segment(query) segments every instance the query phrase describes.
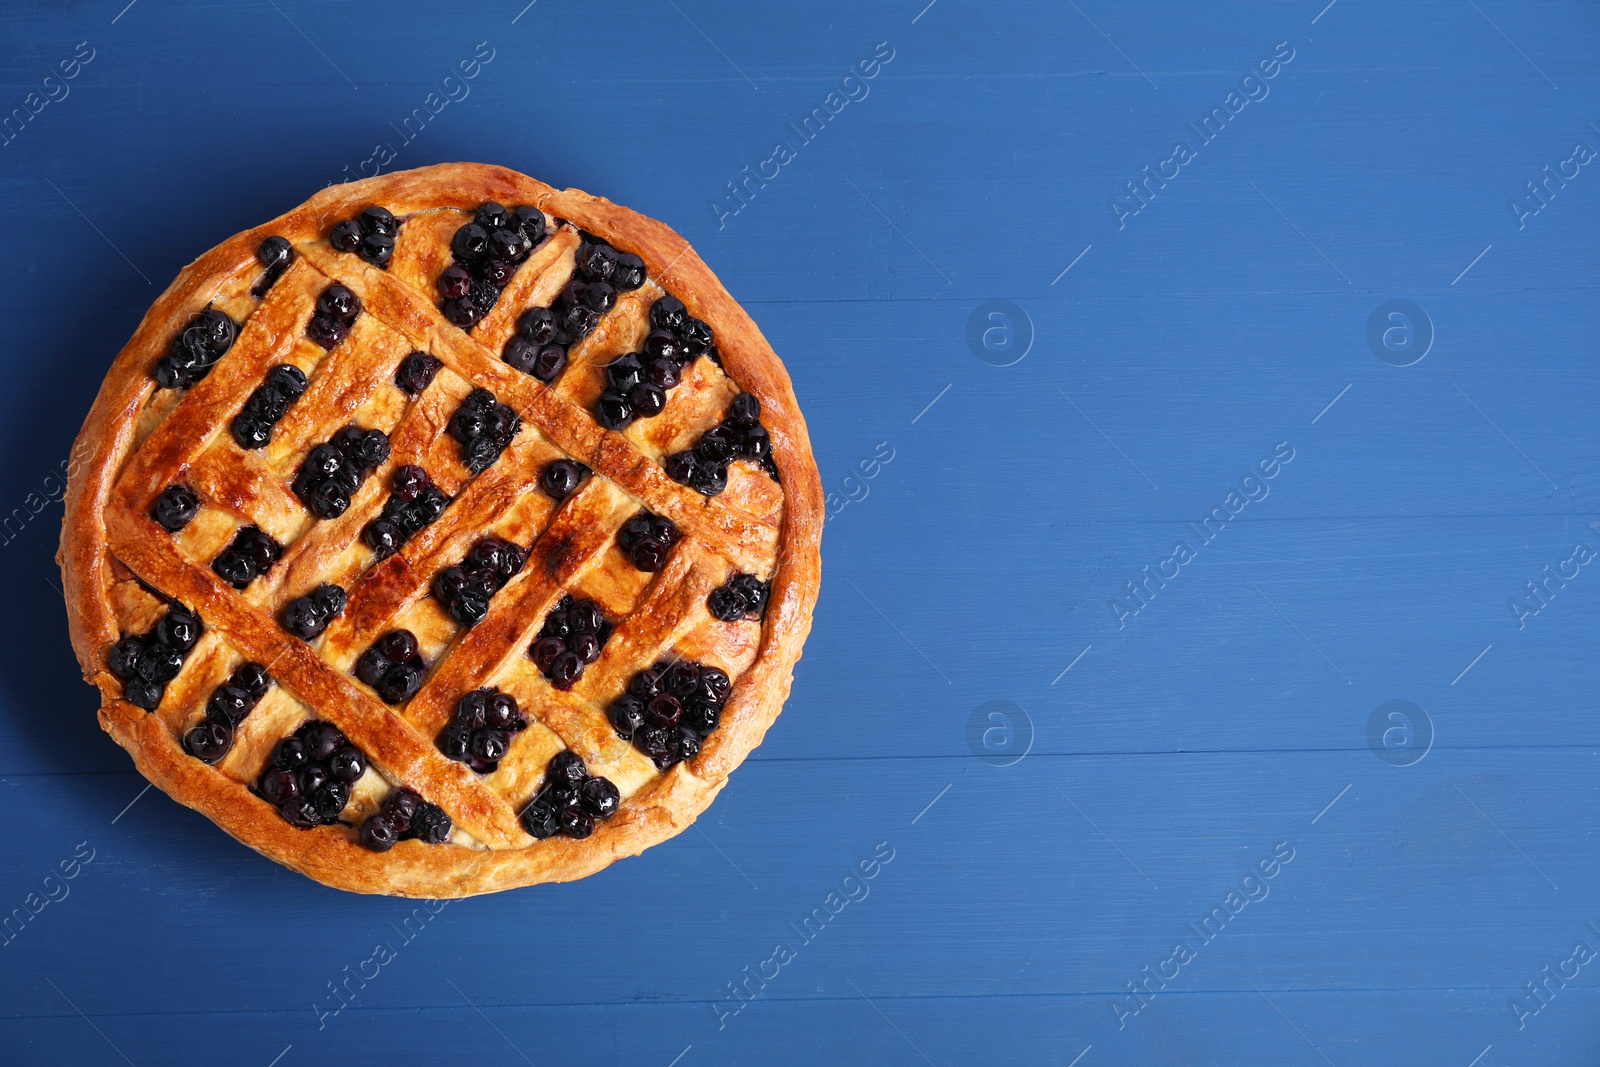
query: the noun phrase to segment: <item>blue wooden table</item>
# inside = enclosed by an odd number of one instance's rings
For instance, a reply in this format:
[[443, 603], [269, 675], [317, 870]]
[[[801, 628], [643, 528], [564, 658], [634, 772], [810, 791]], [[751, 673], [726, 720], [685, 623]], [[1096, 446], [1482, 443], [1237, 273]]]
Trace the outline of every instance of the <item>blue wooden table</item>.
[[[967, 0], [763, 5], [687, 0], [618, 5], [516, 0], [470, 5], [96, 0], [1, 10], [0, 567], [8, 606], [0, 618], [0, 916], [0, 1062], [99, 1064], [325, 1063], [968, 1064], [1580, 1065], [1600, 1062], [1600, 735], [1596, 700], [1600, 565], [1596, 238], [1600, 236], [1600, 9], [1490, 0], [978, 5]], [[830, 498], [823, 594], [787, 712], [705, 818], [679, 838], [580, 883], [433, 906], [343, 895], [274, 866], [151, 789], [100, 730], [70, 653], [54, 568], [62, 464], [106, 365], [182, 263], [332, 181], [456, 158], [495, 162], [611, 197], [679, 228], [758, 319], [795, 377]]]

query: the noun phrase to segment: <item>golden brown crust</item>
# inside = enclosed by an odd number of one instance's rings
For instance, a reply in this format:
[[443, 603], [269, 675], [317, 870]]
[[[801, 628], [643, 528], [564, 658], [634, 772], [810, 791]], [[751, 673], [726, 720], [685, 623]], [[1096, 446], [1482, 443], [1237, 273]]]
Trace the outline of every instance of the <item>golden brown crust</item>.
[[[354, 891], [443, 898], [582, 877], [679, 833], [702, 812], [775, 720], [787, 696], [818, 593], [822, 495], [805, 425], [786, 371], [754, 323], [681, 237], [657, 221], [575, 190], [560, 191], [504, 168], [464, 163], [435, 166], [328, 188], [288, 214], [222, 243], [187, 267], [150, 310], [112, 366], [75, 445], [60, 553], [72, 640], [86, 679], [102, 691], [101, 722], [151, 781], [252, 848], [325, 884]], [[593, 720], [596, 694], [583, 687], [550, 701], [548, 726], [589, 763], [640, 779], [621, 809], [584, 841], [557, 837], [535, 842], [519, 829], [510, 800], [430, 744], [451, 689], [442, 681], [399, 714], [387, 711], [328, 659], [357, 648], [358, 612], [341, 621], [351, 632], [318, 652], [274, 626], [271, 610], [336, 565], [343, 542], [331, 531], [306, 536], [302, 556], [243, 597], [186, 559], [142, 510], [192, 456], [201, 400], [150, 432], [157, 395], [148, 371], [175, 333], [209, 302], [241, 293], [259, 273], [254, 250], [271, 233], [288, 238], [299, 254], [291, 271], [333, 275], [354, 288], [377, 319], [407, 343], [439, 353], [451, 368], [515, 406], [552, 446], [602, 474], [608, 516], [632, 498], [675, 520], [688, 538], [668, 571], [634, 593], [640, 606], [584, 679], [592, 690], [624, 676], [631, 655], [648, 655], [679, 640], [722, 657], [737, 677], [722, 720], [697, 757], [660, 775], [638, 769], [642, 757]], [[402, 216], [444, 208], [472, 209], [485, 200], [534, 205], [645, 259], [650, 278], [713, 327], [727, 378], [759, 398], [782, 482], [781, 498], [755, 489], [708, 501], [664, 477], [656, 440], [601, 431], [573, 400], [565, 379], [546, 388], [499, 362], [493, 353], [515, 325], [504, 304], [470, 335], [446, 325], [415, 282], [441, 263], [397, 263], [385, 274], [320, 242], [333, 223], [377, 203]], [[368, 852], [341, 826], [294, 830], [240, 778], [188, 756], [177, 739], [182, 708], [148, 713], [124, 700], [104, 654], [123, 633], [146, 627], [159, 603], [131, 583], [140, 578], [201, 612], [209, 632], [180, 679], [185, 699], [200, 700], [224, 673], [222, 656], [254, 655], [313, 713], [333, 718], [386, 774], [443, 806], [480, 845], [403, 841], [387, 854]], [[522, 639], [596, 547], [558, 534], [559, 516], [534, 542], [549, 570], [497, 595], [491, 615], [444, 664], [439, 676], [466, 685], [473, 656], [495, 658], [494, 637]], [[763, 626], [737, 624], [718, 634], [691, 633], [685, 613], [692, 598], [739, 569], [771, 574], [771, 593]], [[208, 496], [228, 498], [284, 528], [296, 521], [292, 498], [266, 465], [192, 467]], [[436, 564], [455, 548], [440, 531], [368, 572], [373, 604], [415, 604]], [[195, 389], [238, 401], [259, 378], [258, 368], [226, 359]], [[532, 487], [504, 478], [481, 489], [480, 515]], [[522, 791], [538, 774], [529, 757], [495, 788]], [[417, 447], [426, 447], [442, 416], [418, 404]], [[550, 284], [530, 275], [520, 299], [549, 300]], [[574, 239], [566, 232], [540, 250], [570, 257]], [[278, 331], [262, 366], [282, 358]], [[268, 324], [276, 285], [256, 312]]]

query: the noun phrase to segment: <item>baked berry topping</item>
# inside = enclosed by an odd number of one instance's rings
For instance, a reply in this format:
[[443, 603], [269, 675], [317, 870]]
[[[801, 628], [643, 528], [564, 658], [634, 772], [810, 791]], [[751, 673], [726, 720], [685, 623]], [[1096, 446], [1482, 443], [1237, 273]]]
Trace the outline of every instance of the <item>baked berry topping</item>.
[[634, 676], [626, 692], [611, 703], [607, 714], [619, 737], [629, 740], [662, 771], [699, 753], [702, 739], [717, 728], [723, 707], [731, 692], [731, 678], [720, 669], [685, 660], [659, 662]]
[[108, 651], [107, 665], [112, 674], [124, 683], [124, 694], [131, 704], [153, 711], [160, 703], [167, 683], [180, 672], [187, 652], [193, 648], [204, 628], [198, 616], [181, 607], [174, 607], [145, 635], [126, 635]]
[[325, 349], [331, 349], [340, 343], [348, 336], [351, 327], [361, 310], [361, 303], [355, 293], [342, 284], [333, 283], [320, 294], [316, 304], [316, 310], [308, 324], [307, 333], [310, 338]]
[[650, 317], [652, 330], [645, 338], [640, 352], [619, 355], [606, 367], [607, 387], [596, 401], [594, 411], [597, 419], [606, 429], [621, 430], [639, 418], [648, 418], [660, 413], [666, 405], [668, 391], [680, 383], [684, 370], [695, 359], [711, 350], [712, 332], [707, 323], [689, 316], [683, 303], [673, 296], [662, 296], [651, 306]]
[[192, 319], [174, 339], [167, 354], [158, 361], [153, 370], [153, 376], [161, 387], [187, 389], [208, 375], [212, 367], [231, 347], [237, 335], [237, 326], [230, 317], [220, 310], [208, 307]]
[[759, 618], [764, 610], [770, 590], [770, 583], [761, 581], [753, 575], [740, 573], [736, 575], [725, 584], [712, 591], [707, 600], [708, 609], [713, 616], [721, 621], [732, 622], [750, 618]]
[[362, 539], [374, 552], [377, 559], [382, 560], [395, 552], [413, 535], [440, 517], [452, 499], [436, 486], [423, 468], [414, 464], [396, 467], [391, 476], [391, 494], [384, 506], [381, 517], [370, 522], [363, 529]]
[[173, 533], [181, 531], [198, 513], [201, 502], [197, 494], [188, 485], [179, 484], [167, 487], [153, 503], [150, 514], [163, 528]]
[[329, 442], [313, 448], [302, 463], [292, 487], [296, 495], [315, 516], [325, 519], [337, 518], [349, 508], [351, 498], [374, 468], [388, 460], [390, 449], [388, 438], [381, 430], [350, 426], [338, 431]]
[[427, 665], [422, 658], [416, 638], [410, 631], [401, 629], [388, 632], [362, 654], [356, 665], [356, 675], [360, 680], [374, 689], [382, 700], [391, 705], [400, 703], [414, 695], [420, 686]]
[[591, 775], [582, 759], [570, 750], [562, 750], [554, 755], [547, 766], [544, 785], [523, 810], [521, 817], [523, 827], [533, 838], [542, 839], [561, 833], [574, 838], [585, 838], [594, 832], [596, 819], [609, 818], [620, 806], [620, 793], [615, 785], [607, 779]]
[[573, 492], [589, 472], [589, 467], [575, 461], [563, 459], [553, 461], [544, 468], [540, 478], [540, 488], [547, 495], [557, 501], [563, 500]]
[[289, 364], [280, 364], [269, 372], [264, 383], [252, 392], [242, 409], [232, 420], [231, 431], [236, 442], [243, 448], [250, 449], [259, 448], [270, 442], [274, 426], [307, 389], [308, 379], [299, 368]]
[[401, 223], [391, 212], [380, 206], [369, 206], [352, 219], [341, 221], [332, 228], [329, 235], [330, 244], [337, 250], [356, 253], [364, 260], [381, 269], [387, 269], [393, 254], [394, 244]]
[[443, 843], [452, 832], [452, 823], [448, 815], [440, 808], [423, 800], [415, 791], [402, 787], [388, 794], [379, 810], [363, 823], [360, 830], [360, 844], [374, 852], [388, 851], [400, 840], [415, 838], [431, 844]]
[[655, 572], [665, 565], [671, 548], [681, 537], [673, 521], [647, 511], [641, 511], [622, 525], [617, 534], [618, 545], [640, 571]]
[[264, 799], [278, 807], [280, 814], [292, 825], [305, 830], [317, 825], [335, 823], [350, 800], [351, 784], [367, 769], [367, 759], [331, 722], [312, 720], [301, 725], [293, 735], [278, 742], [267, 765], [258, 777], [256, 790]]
[[437, 738], [438, 747], [450, 759], [465, 763], [479, 774], [492, 774], [509, 747], [512, 735], [527, 728], [529, 723], [513, 697], [494, 688], [480, 688], [464, 694], [457, 703], [452, 719]]
[[515, 214], [493, 201], [482, 204], [471, 221], [458, 228], [450, 241], [454, 262], [441, 273], [437, 281], [443, 312], [448, 320], [465, 330], [470, 330], [494, 307], [504, 287], [544, 234], [544, 218], [537, 208], [517, 208]]
[[486, 616], [492, 596], [523, 568], [527, 558], [527, 551], [516, 544], [489, 537], [480, 540], [458, 565], [444, 569], [435, 578], [432, 585], [433, 594], [459, 626], [473, 627]]
[[252, 295], [259, 297], [263, 296], [287, 269], [294, 257], [293, 249], [289, 241], [280, 236], [275, 235], [265, 238], [257, 248], [256, 257], [265, 269], [262, 277], [251, 291]]
[[217, 688], [209, 699], [203, 720], [184, 734], [182, 742], [186, 751], [205, 763], [216, 763], [231, 751], [237, 728], [253, 709], [272, 683], [271, 677], [259, 663], [247, 663], [240, 666], [225, 684]]
[[243, 590], [256, 578], [268, 572], [282, 555], [282, 546], [254, 524], [239, 528], [232, 540], [212, 562], [213, 571], [237, 589]]
[[497, 402], [494, 393], [480, 388], [472, 391], [458, 408], [449, 423], [449, 432], [462, 446], [462, 461], [471, 473], [480, 473], [493, 464], [521, 427], [520, 417], [508, 406]]
[[693, 449], [677, 452], [667, 457], [664, 466], [669, 477], [709, 497], [720, 494], [727, 486], [727, 467], [736, 459], [745, 458], [776, 475], [771, 456], [771, 442], [767, 430], [759, 423], [760, 407], [758, 398], [749, 393], [741, 393], [730, 403], [727, 415], [719, 424], [705, 431]]
[[397, 369], [395, 377], [395, 384], [410, 397], [414, 397], [422, 393], [432, 382], [443, 365], [436, 357], [420, 351], [413, 351], [402, 360]]
[[347, 604], [346, 592], [338, 585], [324, 584], [318, 586], [308, 594], [291, 600], [284, 608], [281, 618], [284, 629], [303, 640], [310, 641], [321, 635], [332, 619], [341, 615]]
[[572, 688], [588, 664], [595, 661], [615, 628], [594, 601], [566, 595], [546, 617], [538, 637], [529, 648], [529, 654], [538, 668], [556, 688], [564, 690]]

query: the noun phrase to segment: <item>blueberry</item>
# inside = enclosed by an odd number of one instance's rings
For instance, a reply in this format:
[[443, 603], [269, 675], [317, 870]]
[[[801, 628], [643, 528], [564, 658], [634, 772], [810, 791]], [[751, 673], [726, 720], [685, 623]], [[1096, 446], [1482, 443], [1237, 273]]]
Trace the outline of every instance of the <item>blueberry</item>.
[[614, 700], [608, 709], [608, 716], [617, 733], [625, 740], [631, 739], [634, 733], [642, 727], [645, 720], [644, 705], [637, 696], [625, 695]]
[[504, 757], [509, 748], [509, 735], [506, 731], [491, 729], [480, 729], [472, 735], [471, 752], [475, 759], [491, 768], [483, 773], [492, 773], [492, 766]]
[[616, 786], [606, 778], [594, 777], [580, 785], [580, 803], [584, 809], [597, 818], [607, 818], [614, 814], [620, 804], [620, 793]]
[[715, 588], [707, 599], [708, 609], [713, 616], [722, 622], [734, 622], [743, 619], [749, 610], [743, 598], [729, 586]]
[[270, 269], [286, 267], [293, 256], [292, 246], [284, 237], [274, 235], [268, 237], [258, 246], [256, 254], [259, 262], [265, 267]]
[[302, 498], [314, 515], [323, 519], [332, 519], [341, 516], [350, 506], [350, 495], [343, 487], [331, 481], [321, 483], [312, 488], [308, 496]]
[[537, 379], [547, 384], [553, 383], [560, 375], [567, 365], [568, 357], [566, 349], [559, 345], [547, 344], [539, 349], [528, 372]]
[[441, 272], [436, 284], [441, 296], [446, 299], [459, 299], [466, 296], [470, 290], [472, 276], [467, 270], [458, 264], [453, 264]]
[[335, 819], [349, 802], [350, 788], [347, 783], [331, 779], [311, 796], [313, 808], [322, 819], [330, 821]]
[[223, 550], [212, 562], [212, 569], [217, 575], [237, 589], [244, 589], [256, 576], [256, 570], [248, 559], [230, 547]]
[[576, 489], [587, 469], [574, 461], [562, 459], [554, 461], [547, 465], [541, 475], [540, 486], [543, 492], [553, 499], [559, 501], [563, 500]]
[[231, 684], [245, 690], [255, 701], [261, 699], [273, 684], [274, 680], [265, 667], [256, 662], [246, 662], [236, 669], [231, 677]]
[[518, 334], [531, 343], [537, 345], [547, 344], [554, 340], [557, 330], [556, 317], [550, 309], [542, 307], [532, 307], [523, 313], [518, 322]]
[[206, 718], [184, 735], [184, 750], [203, 763], [215, 763], [234, 748], [234, 728], [225, 720]]
[[609, 390], [602, 393], [595, 404], [595, 416], [600, 425], [609, 430], [621, 430], [633, 421], [634, 413], [632, 405], [624, 395]]
[[758, 425], [746, 429], [740, 445], [740, 454], [765, 466], [770, 459], [772, 447], [770, 437], [766, 429]]
[[309, 763], [301, 768], [297, 776], [299, 790], [302, 796], [309, 798], [329, 783], [330, 777], [325, 766], [320, 763]]
[[616, 305], [616, 289], [605, 281], [595, 281], [588, 284], [583, 295], [583, 303], [599, 314], [603, 314], [611, 310]]
[[[495, 257], [482, 260], [478, 265], [478, 271], [484, 281], [493, 286], [502, 287], [507, 284], [515, 271], [515, 264], [506, 259]], [[487, 306], [492, 306], [494, 300], [490, 300]], [[494, 299], [499, 298], [497, 293]]]
[[644, 380], [645, 373], [644, 364], [637, 355], [625, 354], [616, 357], [606, 366], [606, 377], [611, 390], [618, 392], [625, 393]]
[[588, 306], [578, 303], [564, 304], [558, 316], [558, 326], [576, 341], [588, 335], [598, 323], [598, 313]]
[[726, 487], [727, 481], [727, 470], [725, 466], [706, 463], [701, 463], [695, 478], [690, 484], [695, 490], [708, 497], [719, 495]]
[[372, 233], [363, 237], [359, 251], [361, 258], [385, 270], [392, 258], [395, 242], [394, 237], [384, 234]]
[[281, 621], [284, 629], [295, 636], [307, 641], [313, 640], [325, 630], [329, 620], [328, 615], [309, 597], [299, 597], [289, 602], [285, 607], [281, 616]]
[[697, 695], [700, 683], [700, 666], [689, 660], [679, 660], [666, 669], [663, 675], [663, 685], [668, 692], [681, 699], [685, 699]]
[[700, 462], [695, 452], [690, 450], [674, 453], [667, 458], [664, 464], [664, 469], [668, 476], [680, 484], [693, 486], [699, 478]]
[[701, 747], [701, 739], [699, 734], [691, 728], [684, 726], [680, 726], [673, 739], [674, 754], [679, 758], [685, 760], [692, 759], [699, 754]]
[[535, 641], [528, 653], [542, 673], [549, 674], [556, 658], [566, 652], [565, 642], [559, 637], [547, 636]]
[[578, 271], [587, 279], [598, 281], [608, 281], [613, 276], [617, 263], [617, 255], [614, 249], [604, 244], [595, 243], [587, 245], [580, 249], [577, 266]]
[[144, 640], [135, 634], [124, 637], [112, 646], [107, 656], [108, 669], [120, 680], [126, 681], [137, 676], [139, 662], [144, 649]]
[[299, 796], [298, 777], [290, 770], [270, 768], [261, 775], [259, 786], [262, 796], [277, 807]]
[[646, 572], [655, 572], [665, 565], [668, 555], [668, 548], [659, 542], [646, 540], [638, 542], [630, 552], [630, 558], [636, 568]]
[[236, 725], [244, 719], [254, 707], [255, 699], [246, 691], [230, 684], [224, 684], [214, 691], [208, 702], [206, 713], [208, 718], [231, 725]]
[[733, 459], [736, 453], [736, 444], [730, 431], [719, 424], [709, 429], [702, 434], [694, 451], [705, 464], [725, 465]]
[[598, 658], [600, 651], [600, 644], [595, 635], [591, 633], [581, 633], [572, 635], [568, 640], [568, 647], [570, 652], [578, 657], [580, 663], [586, 665]]
[[226, 352], [231, 346], [237, 335], [237, 326], [227, 314], [218, 309], [209, 307], [196, 317], [195, 328], [199, 328], [205, 335], [207, 346], [212, 353], [220, 355]]
[[520, 730], [526, 725], [515, 699], [509, 694], [496, 692], [490, 695], [485, 708], [485, 724], [491, 728], [507, 730]]
[[468, 223], [457, 230], [452, 239], [451, 248], [456, 259], [466, 263], [475, 263], [483, 257], [488, 248], [488, 232], [484, 227], [476, 223]]
[[380, 812], [372, 815], [362, 823], [359, 834], [360, 842], [363, 847], [374, 852], [385, 852], [393, 848], [399, 838], [400, 834], [392, 819]]
[[442, 808], [427, 802], [420, 802], [411, 820], [410, 830], [419, 840], [429, 844], [437, 844], [445, 842], [452, 832], [452, 822], [449, 816]]
[[272, 422], [247, 413], [242, 413], [233, 419], [230, 426], [231, 434], [240, 447], [247, 450], [259, 449], [270, 443], [273, 433]]
[[310, 829], [320, 824], [321, 820], [310, 800], [302, 795], [281, 804], [279, 810], [284, 819], [297, 829]]
[[588, 837], [593, 833], [595, 825], [594, 817], [581, 808], [573, 806], [562, 809], [558, 814], [558, 821], [561, 831], [568, 836], [580, 840]]
[[701, 735], [706, 735], [715, 730], [719, 723], [721, 711], [720, 706], [695, 698], [684, 701], [680, 726], [689, 728]]
[[158, 707], [164, 694], [164, 685], [147, 680], [141, 677], [136, 677], [124, 682], [124, 696], [131, 703], [148, 711], [153, 711]]
[[395, 379], [396, 385], [409, 396], [415, 397], [425, 390], [442, 367], [442, 362], [427, 353], [414, 350], [402, 360], [396, 372]]
[[157, 624], [154, 631], [155, 639], [182, 652], [188, 652], [198, 640], [203, 630], [200, 620], [190, 612], [173, 610], [167, 613]]
[[640, 288], [646, 279], [646, 268], [642, 258], [628, 253], [617, 253], [616, 264], [610, 283], [622, 291], [631, 291]]
[[519, 335], [514, 335], [505, 344], [502, 354], [502, 361], [526, 374], [532, 374], [539, 354], [539, 347], [531, 343]]
[[674, 388], [681, 380], [681, 367], [675, 360], [667, 358], [656, 358], [651, 360], [647, 369], [648, 378], [655, 385], [664, 390]]
[[682, 301], [670, 295], [664, 295], [652, 305], [649, 316], [651, 325], [657, 329], [676, 331], [683, 326], [687, 318], [687, 311]]
[[472, 301], [469, 296], [456, 299], [447, 299], [442, 306], [443, 313], [447, 320], [463, 330], [469, 330], [480, 321], [484, 313]]
[[308, 385], [308, 379], [304, 372], [292, 364], [278, 364], [266, 376], [266, 385], [278, 391], [289, 404], [303, 395]]
[[363, 233], [370, 234], [379, 234], [392, 236], [398, 232], [399, 223], [391, 212], [380, 206], [369, 206], [358, 215], [357, 221]]
[[309, 757], [303, 739], [291, 736], [282, 740], [275, 746], [271, 759], [274, 767], [294, 771], [305, 765]]
[[544, 215], [537, 207], [527, 206], [518, 206], [513, 213], [511, 223], [519, 229], [530, 244], [537, 244], [546, 235], [547, 227]]
[[566, 651], [556, 656], [551, 665], [548, 675], [553, 686], [559, 689], [570, 689], [583, 672], [583, 662], [574, 652]]
[[680, 365], [684, 362], [682, 348], [675, 334], [665, 329], [656, 329], [646, 336], [641, 349], [649, 359], [668, 359]]
[[738, 423], [749, 426], [754, 425], [759, 421], [761, 406], [758, 398], [753, 394], [745, 392], [735, 397], [729, 406], [728, 411], [729, 418]]
[[319, 720], [313, 720], [300, 727], [299, 734], [306, 747], [306, 753], [310, 760], [318, 762], [326, 761], [346, 740], [340, 730], [330, 722]]
[[503, 227], [503, 221], [498, 227], [490, 228], [480, 217], [479, 223], [489, 230], [488, 241], [488, 254], [495, 259], [510, 263], [524, 253], [524, 239], [520, 233]]
[[589, 775], [585, 762], [578, 754], [568, 749], [562, 749], [553, 755], [549, 760], [546, 771], [546, 780], [548, 784], [578, 786], [588, 779]]
[[540, 799], [536, 799], [524, 809], [521, 818], [522, 826], [529, 835], [540, 840], [556, 835], [560, 827], [555, 809], [550, 805]]
[[388, 459], [391, 449], [388, 437], [381, 429], [369, 429], [352, 444], [348, 457], [357, 468], [370, 469], [379, 466]]
[[650, 668], [637, 673], [629, 683], [628, 692], [632, 695], [642, 700], [647, 700], [655, 696], [660, 690], [660, 673]]
[[334, 283], [322, 291], [315, 304], [319, 312], [337, 320], [348, 323], [354, 321], [361, 309], [361, 302], [354, 292], [342, 284]]
[[392, 662], [401, 663], [420, 659], [420, 650], [416, 637], [409, 630], [397, 629], [387, 633], [374, 646], [382, 656]]
[[567, 610], [568, 621], [573, 633], [597, 634], [605, 619], [597, 604], [588, 599], [574, 602]]
[[666, 403], [666, 392], [654, 383], [644, 382], [633, 387], [627, 394], [627, 399], [634, 409], [637, 417], [646, 418], [659, 414], [664, 408]]
[[350, 328], [347, 323], [323, 314], [319, 313], [311, 318], [307, 328], [307, 336], [323, 348], [331, 350], [343, 341], [348, 336]]
[[650, 725], [665, 728], [676, 727], [681, 719], [682, 707], [681, 701], [673, 695], [662, 693], [651, 699], [645, 707], [646, 720]]
[[378, 559], [385, 559], [399, 549], [405, 539], [400, 529], [392, 522], [383, 519], [379, 519], [368, 523], [363, 530], [362, 539], [374, 552]]
[[502, 204], [492, 201], [485, 201], [478, 209], [475, 215], [474, 222], [485, 229], [491, 231], [506, 227], [509, 223], [510, 217], [508, 211]]
[[330, 244], [337, 250], [345, 252], [355, 252], [359, 246], [363, 235], [360, 225], [354, 220], [346, 220], [335, 225], [330, 232], [329, 239]]
[[420, 670], [408, 663], [392, 664], [375, 688], [380, 698], [390, 704], [397, 704], [413, 696], [420, 686], [422, 678]]
[[363, 775], [368, 767], [365, 755], [358, 749], [348, 744], [342, 746], [333, 753], [329, 761], [329, 770], [334, 779], [348, 783], [353, 783]]
[[445, 727], [438, 737], [438, 745], [442, 753], [451, 759], [460, 762], [465, 762], [470, 754], [472, 730], [458, 724], [452, 724]]

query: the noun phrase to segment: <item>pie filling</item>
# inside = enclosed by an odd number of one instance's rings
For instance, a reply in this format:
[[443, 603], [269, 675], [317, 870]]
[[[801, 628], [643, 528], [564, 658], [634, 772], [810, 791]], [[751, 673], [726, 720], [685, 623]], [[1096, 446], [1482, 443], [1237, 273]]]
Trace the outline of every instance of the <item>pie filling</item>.
[[[160, 389], [187, 391], [207, 378], [244, 333], [263, 375], [227, 424], [235, 454], [217, 458], [217, 444], [178, 467], [179, 478], [140, 505], [189, 557], [204, 551], [212, 571], [409, 721], [419, 692], [475, 627], [549, 582], [560, 581], [525, 655], [499, 672], [514, 683], [466, 688], [425, 727], [442, 756], [465, 765], [512, 804], [514, 823], [533, 838], [586, 838], [652, 775], [696, 756], [719, 722], [733, 684], [729, 672], [659, 644], [643, 651], [619, 639], [621, 662], [601, 661], [609, 640], [641, 609], [691, 613], [673, 632], [691, 635], [690, 652], [724, 661], [736, 674], [750, 663], [771, 584], [752, 572], [716, 569], [673, 520], [628, 497], [614, 484], [565, 454], [502, 397], [459, 376], [436, 354], [395, 343], [394, 328], [347, 285], [334, 280], [306, 293], [327, 253], [271, 235], [257, 246], [260, 274], [248, 291], [261, 307], [304, 306], [290, 337], [250, 330], [255, 312], [239, 297], [208, 306], [185, 324], [149, 371]], [[399, 218], [377, 204], [331, 225], [327, 244], [397, 277], [431, 276], [437, 313], [462, 331], [483, 333], [505, 364], [566, 395], [605, 429], [629, 434], [675, 482], [763, 517], [778, 510], [777, 471], [759, 400], [726, 380], [711, 327], [650, 279], [643, 260], [534, 207], [485, 203], [453, 232], [437, 230], [450, 208]], [[344, 823], [366, 849], [384, 853], [403, 840], [483, 844], [415, 790], [393, 782], [336, 726], [284, 693], [242, 727], [276, 683], [265, 665], [240, 661], [225, 677], [226, 634], [207, 641], [202, 675], [213, 680], [202, 717], [178, 726], [182, 748], [193, 758], [239, 776], [296, 829]], [[147, 632], [125, 634], [107, 653], [107, 666], [132, 704], [155, 713], [206, 630], [198, 615], [171, 600]], [[629, 745], [597, 775], [563, 740], [557, 710], [545, 721], [534, 685], [566, 693], [562, 714], [593, 715]], [[394, 351], [393, 389], [339, 372], [343, 361], [378, 344]], [[447, 555], [429, 528], [448, 512], [465, 511], [484, 534]], [[538, 472], [530, 488], [484, 503], [504, 474], [496, 464], [509, 451]], [[278, 508], [233, 520], [252, 478]], [[700, 582], [686, 604], [656, 577], [684, 550], [672, 582]], [[644, 424], [672, 405], [703, 432]], [[302, 541], [328, 546], [314, 573], [301, 577]], [[313, 413], [336, 412], [336, 432], [318, 444]], [[599, 567], [604, 575], [574, 593], [573, 568]], [[410, 244], [413, 230], [449, 244], [430, 253]], [[179, 399], [158, 393], [151, 410], [170, 413]], [[545, 768], [530, 798], [530, 772], [508, 762]], [[629, 566], [606, 564], [612, 543]], [[600, 682], [578, 683], [595, 663]], [[362, 521], [338, 523], [355, 506]], [[518, 275], [533, 259], [540, 274]]]

